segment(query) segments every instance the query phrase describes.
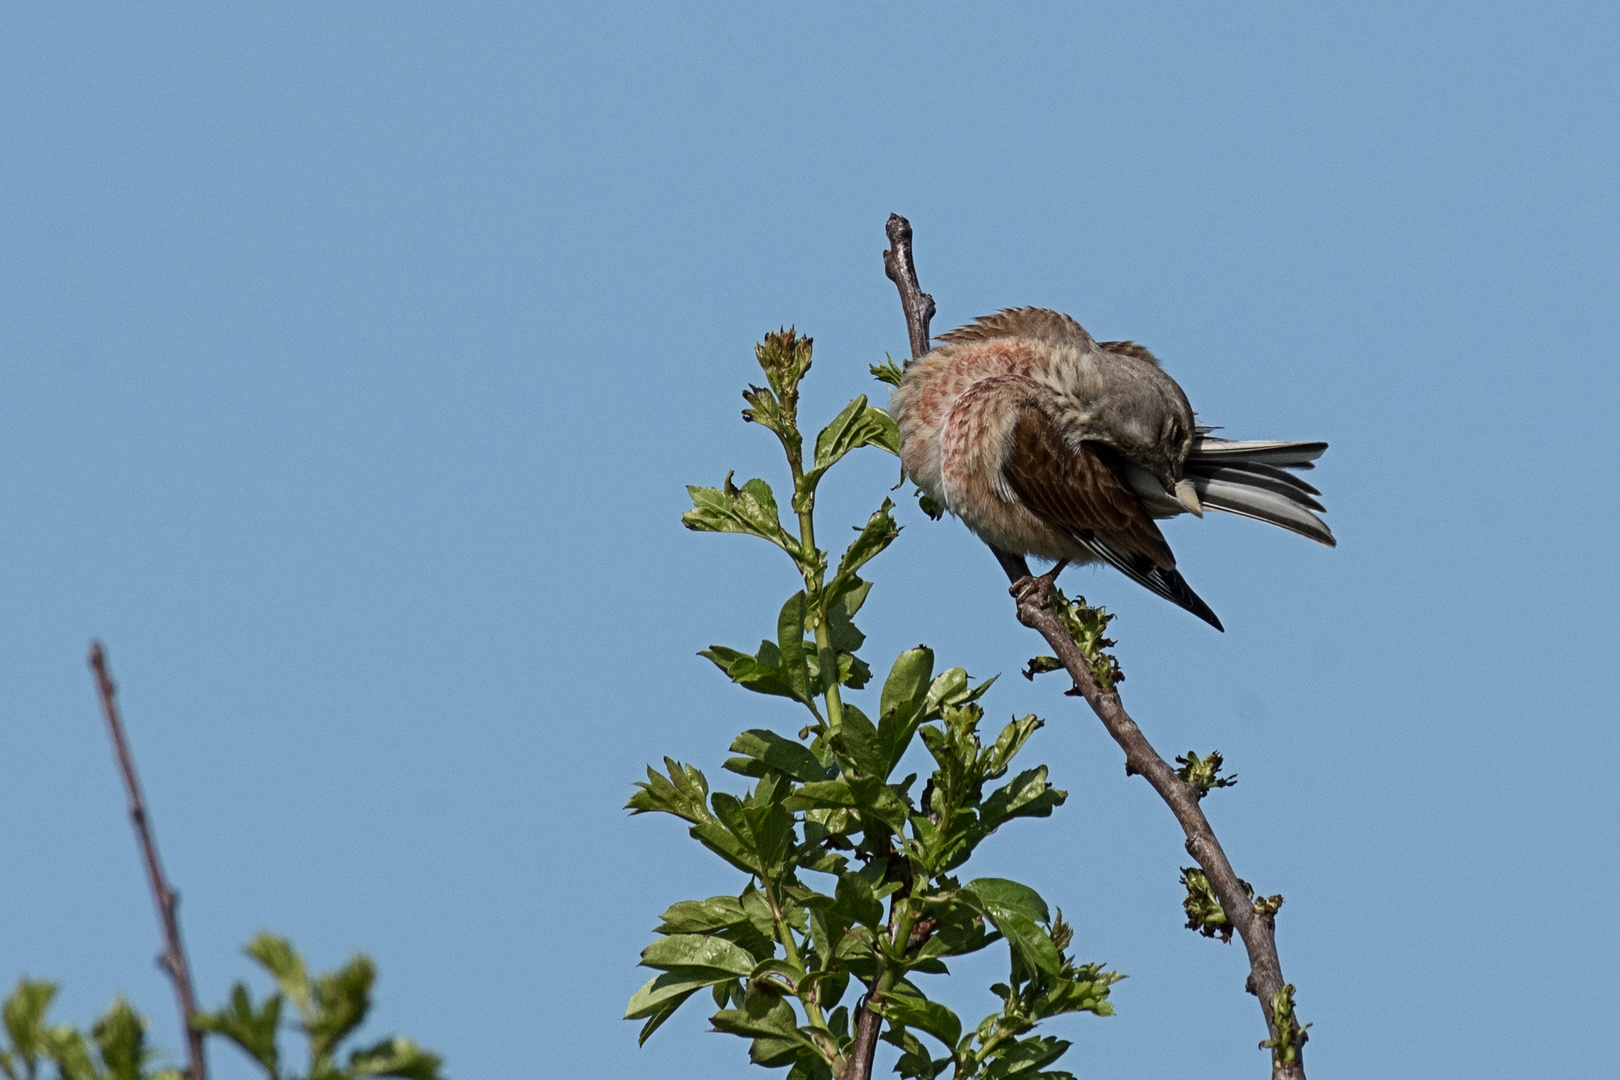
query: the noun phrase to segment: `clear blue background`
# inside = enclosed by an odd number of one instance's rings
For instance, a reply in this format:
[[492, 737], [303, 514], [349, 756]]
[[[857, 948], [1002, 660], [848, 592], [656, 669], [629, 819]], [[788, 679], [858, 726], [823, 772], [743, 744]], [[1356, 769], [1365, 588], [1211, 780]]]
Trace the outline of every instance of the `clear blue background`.
[[[450, 1076], [748, 1076], [742, 1044], [683, 1013], [639, 1050], [621, 1014], [657, 913], [671, 900], [739, 889], [742, 881], [665, 819], [627, 819], [620, 808], [644, 763], [670, 753], [714, 772], [737, 729], [798, 718], [726, 684], [695, 650], [764, 637], [793, 575], [758, 542], [683, 532], [684, 483], [778, 472], [768, 435], [737, 419], [757, 337], [792, 322], [818, 341], [805, 411], [820, 419], [872, 384], [867, 364], [907, 350], [904, 323], [879, 259], [888, 212], [910, 216], [939, 331], [1004, 305], [1046, 304], [1156, 349], [1206, 419], [1235, 436], [1328, 439], [1319, 471], [1337, 551], [1233, 517], [1170, 524], [1183, 570], [1229, 626], [1222, 636], [1107, 571], [1076, 571], [1067, 584], [1118, 612], [1126, 701], [1164, 754], [1220, 748], [1242, 781], [1207, 804], [1240, 875], [1286, 898], [1278, 936], [1320, 1077], [1614, 1076], [1617, 725], [1615, 348], [1620, 325], [1620, 16], [1613, 4], [834, 5], [391, 4], [12, 6], [0, 19], [0, 970], [62, 980], [61, 1018], [86, 1023], [122, 991], [151, 1013], [158, 1043], [177, 1045], [171, 991], [151, 963], [159, 938], [82, 657], [92, 635], [107, 642], [205, 1002], [251, 970], [237, 948], [261, 927], [287, 933], [322, 968], [365, 948], [382, 971], [372, 1036], [400, 1030], [445, 1054]], [[1263, 1076], [1242, 953], [1182, 929], [1175, 822], [1059, 682], [1007, 678], [989, 699], [993, 718], [1034, 711], [1050, 720], [1031, 748], [1072, 796], [1054, 819], [1007, 828], [981, 869], [1029, 880], [1078, 924], [1076, 952], [1126, 971], [1114, 1018], [1056, 1022], [1081, 1076]], [[902, 539], [872, 567], [868, 652], [876, 667], [920, 640], [977, 675], [1013, 674], [1038, 643], [1014, 622], [997, 566], [959, 524], [927, 522], [907, 498]], [[864, 518], [894, 480], [894, 462], [869, 450], [831, 486], [822, 532]], [[950, 1000], [981, 1014], [999, 958], [965, 963]], [[223, 1044], [212, 1057], [224, 1080], [251, 1074]]]

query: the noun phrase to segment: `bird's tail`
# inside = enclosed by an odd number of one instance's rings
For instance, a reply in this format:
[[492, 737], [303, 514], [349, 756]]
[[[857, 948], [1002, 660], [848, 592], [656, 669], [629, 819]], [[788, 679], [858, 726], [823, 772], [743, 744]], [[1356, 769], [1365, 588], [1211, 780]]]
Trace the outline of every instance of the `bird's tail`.
[[1199, 434], [1190, 451], [1183, 470], [1204, 506], [1277, 525], [1331, 547], [1337, 544], [1328, 526], [1316, 515], [1326, 510], [1316, 498], [1322, 493], [1288, 470], [1309, 470], [1328, 445], [1323, 442], [1235, 441]]

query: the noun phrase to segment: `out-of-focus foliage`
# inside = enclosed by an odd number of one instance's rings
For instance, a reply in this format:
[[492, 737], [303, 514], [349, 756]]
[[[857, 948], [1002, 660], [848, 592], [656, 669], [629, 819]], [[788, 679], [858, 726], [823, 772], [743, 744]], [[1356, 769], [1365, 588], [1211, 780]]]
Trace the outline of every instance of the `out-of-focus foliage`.
[[[369, 958], [358, 954], [340, 969], [310, 978], [301, 957], [285, 939], [261, 933], [244, 950], [271, 974], [278, 988], [256, 1007], [247, 986], [237, 983], [224, 1007], [194, 1017], [195, 1029], [221, 1036], [243, 1050], [271, 1080], [361, 1080], [372, 1077], [398, 1077], [407, 1080], [442, 1080], [441, 1059], [400, 1036], [343, 1051], [343, 1044], [367, 1019], [376, 972]], [[9, 1080], [184, 1080], [185, 1074], [173, 1066], [154, 1066], [156, 1054], [146, 1043], [146, 1020], [120, 998], [85, 1034], [69, 1024], [50, 1024], [46, 1018], [58, 988], [55, 984], [23, 978], [2, 1006], [7, 1045], [0, 1049], [0, 1072]], [[304, 1035], [308, 1046], [307, 1067], [301, 1072], [286, 1070], [280, 1051], [279, 1035], [288, 1026]], [[290, 1025], [282, 1023], [283, 1007], [290, 999], [297, 1016]]]

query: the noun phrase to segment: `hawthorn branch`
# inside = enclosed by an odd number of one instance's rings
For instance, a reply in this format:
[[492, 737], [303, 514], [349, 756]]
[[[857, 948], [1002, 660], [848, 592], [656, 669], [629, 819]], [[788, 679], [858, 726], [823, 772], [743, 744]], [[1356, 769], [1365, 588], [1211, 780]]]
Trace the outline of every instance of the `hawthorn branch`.
[[[1174, 769], [1158, 754], [1123, 707], [1117, 691], [1100, 688], [1081, 650], [1048, 605], [1049, 592], [1019, 589], [1018, 584], [1032, 577], [1024, 557], [991, 548], [1014, 586], [1018, 621], [1041, 634], [1072, 678], [1075, 691], [1084, 698], [1125, 755], [1127, 775], [1142, 775], [1170, 808], [1186, 834], [1186, 848], [1206, 874], [1227, 916], [1246, 946], [1251, 970], [1244, 987], [1259, 998], [1273, 1051], [1273, 1080], [1306, 1080], [1298, 1049], [1301, 1033], [1291, 1011], [1274, 1006], [1286, 989], [1275, 944], [1274, 906], [1256, 906], [1233, 869], [1200, 806], [1198, 789], [1178, 777]], [[914, 360], [927, 352], [930, 320], [935, 310], [933, 300], [919, 288], [911, 252], [912, 229], [906, 219], [892, 213], [885, 228], [892, 248], [883, 254], [887, 276], [896, 283], [907, 319]], [[1277, 1046], [1293, 1046], [1292, 1060], [1285, 1061]], [[1278, 1033], [1279, 1016], [1289, 1030]]]
[[905, 312], [913, 358], [919, 358], [929, 351], [929, 324], [936, 310], [933, 298], [921, 290], [914, 265], [912, 249], [912, 229], [909, 220], [891, 212], [886, 224], [886, 233], [891, 246], [883, 255], [886, 275], [897, 285]]
[[181, 938], [177, 911], [179, 896], [166, 881], [149, 823], [131, 753], [124, 734], [116, 701], [116, 687], [108, 670], [104, 648], [99, 641], [92, 643], [88, 662], [94, 673], [102, 707], [115, 753], [129, 797], [129, 809], [165, 937], [165, 948], [156, 961], [173, 982], [188, 1047], [187, 1080], [207, 1080], [202, 1033], [191, 1025], [197, 1013], [193, 985]]

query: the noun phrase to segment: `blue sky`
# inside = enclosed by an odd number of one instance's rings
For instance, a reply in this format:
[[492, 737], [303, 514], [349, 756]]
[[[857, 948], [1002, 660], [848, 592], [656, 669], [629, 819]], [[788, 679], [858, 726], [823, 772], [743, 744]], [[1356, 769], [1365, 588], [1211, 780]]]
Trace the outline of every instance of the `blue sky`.
[[[92, 635], [106, 640], [205, 1002], [250, 971], [237, 948], [261, 927], [287, 934], [321, 967], [364, 948], [382, 969], [373, 1034], [402, 1031], [446, 1055], [450, 1076], [747, 1076], [742, 1044], [681, 1014], [640, 1050], [622, 1011], [657, 914], [670, 902], [742, 887], [673, 824], [620, 811], [644, 764], [668, 753], [715, 772], [733, 733], [792, 714], [728, 685], [695, 651], [766, 636], [792, 576], [761, 544], [682, 531], [683, 484], [776, 473], [768, 436], [737, 419], [759, 335], [792, 322], [818, 342], [805, 410], [821, 418], [873, 385], [866, 365], [906, 350], [905, 326], [879, 259], [888, 212], [910, 216], [939, 331], [1005, 305], [1043, 304], [1155, 349], [1206, 420], [1239, 437], [1326, 438], [1319, 471], [1338, 550], [1233, 518], [1170, 523], [1182, 571], [1227, 623], [1222, 636], [1108, 571], [1075, 571], [1066, 584], [1116, 612], [1126, 702], [1164, 755], [1219, 748], [1242, 781], [1207, 804], [1239, 874], [1282, 895], [1280, 954], [1311, 1032], [1312, 1077], [1601, 1076], [1616, 1008], [1616, 733], [1615, 344], [1620, 334], [1620, 14], [1602, 4], [670, 5], [56, 5], [10, 9], [0, 34], [0, 791], [0, 978], [23, 972], [62, 980], [61, 1017], [83, 1023], [127, 992], [175, 1047], [173, 999], [152, 962], [158, 935], [82, 658]], [[1005, 679], [988, 700], [992, 716], [1036, 712], [1050, 721], [1029, 750], [1072, 795], [1053, 819], [1007, 828], [981, 870], [1029, 880], [1076, 923], [1076, 952], [1124, 971], [1115, 1017], [1058, 1023], [1080, 1076], [1261, 1075], [1260, 1026], [1240, 953], [1182, 929], [1174, 821], [1056, 680]], [[906, 500], [901, 540], [875, 564], [865, 623], [874, 667], [921, 640], [976, 675], [1014, 672], [1035, 650], [985, 549], [956, 523], [930, 523]], [[863, 519], [893, 481], [894, 463], [868, 451], [828, 491], [822, 529]], [[977, 1008], [996, 964], [964, 964], [952, 1001]], [[222, 1045], [213, 1066], [227, 1080], [250, 1070]]]

